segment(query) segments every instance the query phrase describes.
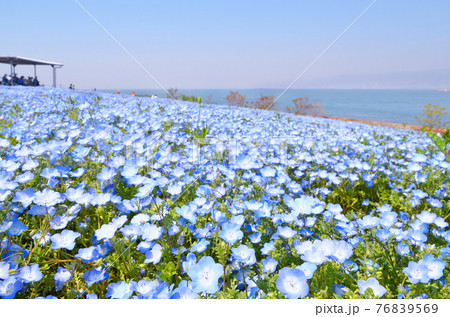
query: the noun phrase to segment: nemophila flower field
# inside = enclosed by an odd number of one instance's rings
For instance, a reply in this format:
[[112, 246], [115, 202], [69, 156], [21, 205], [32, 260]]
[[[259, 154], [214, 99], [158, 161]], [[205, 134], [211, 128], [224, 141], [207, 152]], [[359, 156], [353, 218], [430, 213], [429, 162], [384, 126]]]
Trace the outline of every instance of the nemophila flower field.
[[40, 88], [0, 88], [0, 202], [0, 298], [389, 298], [449, 298], [449, 167], [448, 159], [423, 133], [243, 108], [211, 105], [203, 106], [189, 102]]

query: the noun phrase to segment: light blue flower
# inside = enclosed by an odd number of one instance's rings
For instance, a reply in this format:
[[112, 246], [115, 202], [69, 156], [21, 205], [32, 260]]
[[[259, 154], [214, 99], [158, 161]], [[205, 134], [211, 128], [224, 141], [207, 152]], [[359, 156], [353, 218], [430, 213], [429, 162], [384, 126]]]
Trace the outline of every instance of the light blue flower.
[[231, 249], [233, 257], [242, 265], [245, 266], [250, 266], [256, 263], [255, 250], [247, 247], [246, 245], [241, 245], [236, 248]]
[[20, 202], [24, 208], [26, 208], [33, 202], [35, 193], [33, 189], [34, 188], [28, 188], [23, 191], [18, 191], [16, 192], [12, 201], [15, 202]]
[[133, 292], [131, 288], [131, 285], [123, 281], [119, 281], [118, 283], [112, 283], [108, 284], [107, 291], [106, 295], [105, 293], [105, 298], [107, 298], [111, 297], [111, 299], [127, 299], [131, 296]]
[[263, 267], [263, 272], [268, 273], [274, 273], [277, 267], [278, 263], [278, 261], [274, 259], [269, 256], [265, 259], [261, 261], [261, 263]]
[[12, 222], [7, 232], [9, 236], [20, 236], [26, 229], [27, 231], [27, 227], [26, 225], [21, 223], [20, 220], [16, 220]]
[[397, 244], [396, 249], [397, 253], [402, 256], [411, 254], [412, 252], [410, 250], [409, 245], [406, 244], [402, 242], [401, 242]]
[[366, 290], [369, 288], [373, 291], [373, 293], [377, 298], [381, 298], [388, 291], [384, 287], [380, 285], [379, 281], [373, 277], [370, 277], [366, 280], [359, 280], [358, 283], [359, 293], [364, 295]]
[[294, 237], [297, 233], [297, 231], [296, 231], [291, 228], [287, 226], [279, 226], [277, 229], [277, 234], [283, 238], [285, 239], [289, 239]]
[[213, 257], [205, 256], [200, 259], [198, 263], [191, 266], [188, 271], [188, 274], [192, 281], [192, 288], [196, 293], [204, 292], [208, 293], [213, 294], [219, 290], [218, 279], [224, 274], [224, 270], [222, 265], [214, 262]]
[[65, 229], [60, 233], [55, 234], [49, 239], [53, 242], [51, 248], [54, 249], [58, 249], [62, 248], [66, 249], [70, 251], [71, 250], [75, 247], [75, 240], [82, 235], [80, 233]]
[[310, 279], [314, 276], [313, 275], [317, 268], [317, 265], [314, 264], [309, 262], [304, 262], [304, 263], [296, 268], [297, 269], [301, 270], [304, 274], [306, 278], [306, 279]]
[[82, 260], [82, 261], [86, 263], [94, 261], [100, 258], [99, 255], [99, 253], [97, 247], [93, 246], [91, 246], [87, 248], [82, 248], [78, 249], [78, 253], [74, 256], [74, 258], [78, 258]]
[[9, 276], [9, 268], [10, 266], [8, 262], [0, 262], [0, 279], [7, 279]]
[[279, 275], [276, 282], [276, 286], [279, 291], [282, 292], [285, 297], [289, 299], [295, 299], [302, 298], [306, 297], [309, 293], [309, 288], [305, 274], [301, 270], [285, 267], [280, 270]]
[[207, 248], [207, 247], [210, 243], [211, 242], [206, 239], [201, 239], [201, 240], [195, 243], [191, 246], [190, 252], [195, 252], [200, 253], [204, 252]]
[[16, 293], [20, 291], [23, 287], [23, 283], [20, 279], [15, 276], [9, 276], [9, 277], [4, 280], [5, 281], [0, 281], [0, 297], [3, 299], [12, 299], [15, 297]]
[[430, 280], [428, 267], [424, 264], [421, 264], [411, 261], [408, 263], [408, 267], [403, 269], [402, 272], [408, 275], [410, 283], [415, 284], [419, 283], [419, 282], [427, 284]]
[[25, 266], [20, 269], [18, 274], [17, 277], [21, 279], [24, 283], [31, 283], [40, 281], [42, 279], [43, 275], [39, 269], [39, 265], [37, 264], [33, 264], [30, 266]]
[[156, 244], [152, 247], [151, 251], [147, 251], [145, 254], [146, 260], [145, 258], [144, 263], [151, 263], [156, 264], [160, 262], [162, 256], [162, 252], [163, 248], [161, 245], [157, 244]]
[[226, 222], [222, 225], [222, 229], [219, 233], [219, 237], [221, 238], [231, 245], [233, 245], [236, 241], [240, 241], [243, 237], [243, 233], [240, 229], [240, 225], [239, 224]]
[[427, 254], [423, 259], [418, 262], [419, 265], [425, 265], [428, 269], [428, 277], [431, 279], [436, 280], [440, 279], [443, 275], [444, 268], [446, 267], [446, 263], [444, 261], [434, 258], [431, 254]]
[[91, 270], [87, 271], [83, 274], [83, 277], [86, 281], [88, 286], [90, 286], [101, 281], [106, 280], [109, 278], [109, 273], [105, 271], [105, 269], [98, 267], [100, 268], [95, 268]]
[[141, 280], [137, 282], [136, 281], [132, 281], [130, 282], [131, 290], [136, 292], [141, 295], [145, 297], [151, 297], [161, 284], [157, 281]]

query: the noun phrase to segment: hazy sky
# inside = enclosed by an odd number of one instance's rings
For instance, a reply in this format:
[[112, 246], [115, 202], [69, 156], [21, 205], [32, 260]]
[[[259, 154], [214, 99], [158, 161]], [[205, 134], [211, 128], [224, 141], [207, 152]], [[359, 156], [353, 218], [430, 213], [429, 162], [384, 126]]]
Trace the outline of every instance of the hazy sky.
[[[366, 8], [374, 0], [282, 1], [211, 1], [147, 1], [77, 0], [166, 88], [285, 88]], [[73, 0], [32, 0], [12, 1], [0, 0], [0, 14], [2, 29], [0, 56], [22, 56], [65, 63], [58, 73], [58, 82], [66, 87], [72, 82], [78, 88], [127, 89], [160, 88]], [[367, 12], [293, 87], [307, 87], [312, 80], [319, 86], [324, 78], [323, 89], [334, 85], [328, 79], [345, 76], [349, 86], [361, 87], [357, 76], [366, 75], [450, 69], [450, 0], [378, 0]], [[40, 66], [37, 74], [46, 85], [51, 85], [51, 68]], [[17, 66], [16, 73], [32, 76], [32, 67]], [[9, 72], [9, 65], [0, 64], [0, 73]]]

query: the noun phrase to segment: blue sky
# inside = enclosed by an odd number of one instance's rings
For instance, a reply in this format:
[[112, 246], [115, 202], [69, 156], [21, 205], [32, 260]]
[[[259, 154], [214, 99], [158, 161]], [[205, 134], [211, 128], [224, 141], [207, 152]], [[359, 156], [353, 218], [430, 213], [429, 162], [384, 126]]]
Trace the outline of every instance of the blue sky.
[[[373, 0], [283, 1], [128, 1], [78, 0], [143, 65], [164, 87], [193, 88], [286, 88]], [[405, 72], [450, 70], [450, 0], [379, 0], [367, 12], [293, 87], [300, 88], [315, 85], [319, 88], [329, 88], [339, 83], [340, 78], [345, 77], [348, 88], [361, 88], [360, 77], [375, 74], [397, 74]], [[73, 0], [19, 1], [0, 0], [0, 16], [3, 28], [0, 55], [14, 55], [60, 62], [66, 64], [58, 73], [58, 80], [64, 87], [72, 83], [78, 88], [114, 89], [121, 88], [141, 89], [159, 87]], [[38, 66], [38, 75], [45, 84], [51, 84], [51, 68]], [[19, 67], [15, 70], [20, 74], [32, 75], [32, 67]], [[9, 72], [9, 65], [0, 65], [0, 72]]]

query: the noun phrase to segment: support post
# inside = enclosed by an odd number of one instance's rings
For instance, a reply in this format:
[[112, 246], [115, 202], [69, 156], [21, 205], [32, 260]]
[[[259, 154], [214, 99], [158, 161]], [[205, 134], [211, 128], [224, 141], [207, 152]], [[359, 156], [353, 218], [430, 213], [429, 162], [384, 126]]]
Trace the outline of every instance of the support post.
[[36, 78], [36, 64], [34, 64], [34, 78]]
[[56, 69], [54, 65], [52, 65], [53, 71], [53, 87], [56, 88]]
[[16, 64], [15, 66], [11, 60], [10, 64], [11, 62], [11, 86], [14, 86], [15, 84], [14, 80], [13, 79], [13, 78], [15, 74], [15, 68]]

